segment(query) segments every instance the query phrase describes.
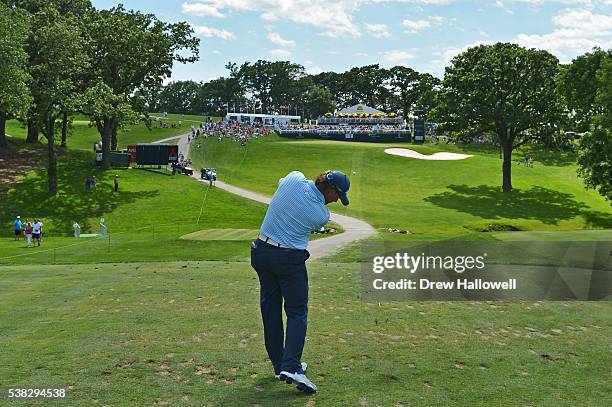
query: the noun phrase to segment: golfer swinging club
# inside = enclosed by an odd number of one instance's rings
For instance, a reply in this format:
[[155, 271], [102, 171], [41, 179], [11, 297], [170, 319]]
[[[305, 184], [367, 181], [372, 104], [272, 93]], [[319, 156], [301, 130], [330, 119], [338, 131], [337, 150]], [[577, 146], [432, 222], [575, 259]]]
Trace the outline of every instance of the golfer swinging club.
[[[273, 366], [276, 378], [297, 385], [297, 389], [309, 393], [317, 392], [317, 387], [305, 376], [306, 364], [301, 362], [307, 327], [308, 280], [305, 262], [310, 255], [306, 249], [311, 231], [318, 230], [329, 221], [330, 215], [326, 205], [340, 199], [344, 206], [350, 204], [347, 195], [350, 185], [348, 177], [340, 171], [329, 171], [318, 176], [314, 182], [307, 179], [300, 171], [293, 171], [279, 181], [278, 188], [273, 197], [267, 211], [258, 238], [252, 243], [251, 264], [257, 273], [260, 281], [260, 302], [266, 349]], [[283, 299], [287, 322], [286, 336], [283, 328], [282, 309]]]

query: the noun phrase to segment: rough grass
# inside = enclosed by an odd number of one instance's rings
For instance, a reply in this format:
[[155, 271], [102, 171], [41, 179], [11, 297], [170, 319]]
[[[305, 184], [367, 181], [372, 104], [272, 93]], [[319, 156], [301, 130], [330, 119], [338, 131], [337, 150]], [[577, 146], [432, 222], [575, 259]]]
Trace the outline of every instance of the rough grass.
[[246, 263], [182, 262], [166, 263], [100, 264], [65, 266], [20, 266], [0, 267], [0, 375], [4, 386], [56, 386], [69, 388], [70, 398], [61, 404], [67, 406], [99, 405], [126, 406], [170, 405], [175, 406], [295, 406], [379, 405], [384, 406], [523, 406], [527, 405], [582, 406], [608, 406], [612, 401], [609, 389], [611, 303], [517, 302], [455, 302], [367, 303], [360, 301], [358, 265], [310, 264], [310, 323], [304, 358], [309, 364], [309, 375], [320, 388], [316, 396], [302, 396], [294, 388], [275, 381], [264, 349], [258, 303], [258, 283], [254, 271]]

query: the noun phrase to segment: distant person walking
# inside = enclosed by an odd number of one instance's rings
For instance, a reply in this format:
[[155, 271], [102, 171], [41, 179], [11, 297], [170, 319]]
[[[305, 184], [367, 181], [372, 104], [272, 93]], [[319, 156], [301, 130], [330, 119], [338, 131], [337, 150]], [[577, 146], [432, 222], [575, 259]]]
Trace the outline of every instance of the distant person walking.
[[14, 240], [16, 241], [20, 240], [20, 238], [22, 231], [22, 223], [20, 219], [20, 216], [18, 215], [15, 220], [14, 223], [14, 236], [15, 234]]
[[119, 179], [118, 175], [115, 175], [114, 180], [114, 191], [117, 192], [118, 192], [119, 186]]
[[37, 244], [37, 246], [40, 246], [41, 242], [42, 225], [39, 219], [35, 219], [35, 221], [33, 225], [32, 226], [32, 236], [34, 240]]
[[[293, 171], [279, 181], [277, 190], [272, 198], [261, 227], [259, 237], [252, 243], [251, 256], [251, 264], [257, 273], [260, 283], [260, 304], [263, 323], [265, 346], [277, 379], [296, 384], [298, 390], [313, 394], [318, 388], [305, 375], [306, 364], [301, 361], [307, 330], [308, 300], [308, 277], [305, 263], [311, 254], [306, 250], [311, 232], [320, 229], [329, 221], [330, 213], [326, 205], [339, 199], [346, 205], [350, 203], [346, 194], [350, 186], [349, 178], [341, 171], [329, 171], [320, 175], [314, 181], [308, 180], [300, 171]], [[284, 332], [282, 312], [283, 302], [286, 316], [286, 332]]]

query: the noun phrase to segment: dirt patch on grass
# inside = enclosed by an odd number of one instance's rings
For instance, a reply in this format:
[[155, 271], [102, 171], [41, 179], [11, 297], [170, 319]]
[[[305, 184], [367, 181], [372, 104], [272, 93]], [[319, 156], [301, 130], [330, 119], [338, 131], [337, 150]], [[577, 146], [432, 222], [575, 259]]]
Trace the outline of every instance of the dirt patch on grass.
[[0, 148], [0, 192], [7, 190], [13, 185], [18, 182], [29, 172], [40, 167], [40, 159], [46, 152], [46, 146], [40, 143], [34, 144], [27, 144], [22, 141], [9, 140], [9, 144], [8, 148]]

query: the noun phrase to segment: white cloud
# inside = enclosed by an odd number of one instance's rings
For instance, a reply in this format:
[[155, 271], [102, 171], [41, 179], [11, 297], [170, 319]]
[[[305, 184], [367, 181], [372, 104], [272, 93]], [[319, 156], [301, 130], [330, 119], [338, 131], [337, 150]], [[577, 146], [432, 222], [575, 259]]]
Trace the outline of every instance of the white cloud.
[[358, 37], [362, 35], [354, 20], [354, 16], [361, 6], [369, 4], [392, 3], [409, 3], [419, 6], [424, 5], [440, 6], [450, 4], [454, 0], [336, 0], [332, 1], [326, 0], [200, 0], [195, 2], [182, 4], [182, 12], [187, 15], [200, 16], [208, 16], [223, 17], [225, 11], [253, 12], [260, 13], [260, 18], [266, 21], [275, 21], [284, 20], [313, 26], [321, 29], [320, 35], [332, 37]]
[[[598, 46], [604, 49], [612, 48], [612, 16], [594, 14], [589, 10], [567, 9], [552, 17], [555, 28], [552, 32], [540, 35], [519, 34], [514, 38], [508, 41], [528, 48], [545, 49], [559, 58], [561, 63], [569, 63], [573, 57], [591, 51], [593, 47]], [[472, 47], [480, 45], [494, 45], [497, 41], [486, 40], [488, 41], [478, 41], [459, 48], [449, 48], [444, 51], [441, 57], [432, 61], [431, 73], [441, 77], [444, 71], [444, 67], [449, 66], [452, 58]]]
[[323, 72], [323, 70], [320, 66], [316, 65], [312, 65], [314, 66], [306, 66], [305, 69], [306, 73], [310, 75], [316, 75], [322, 72]]
[[454, 0], [364, 0], [364, 3], [411, 3], [415, 4], [434, 5], [446, 5], [452, 2]]
[[416, 34], [420, 30], [434, 26], [440, 26], [446, 21], [444, 17], [440, 16], [428, 16], [427, 20], [419, 19], [418, 20], [406, 19], [402, 21], [402, 26], [408, 29], [405, 33], [412, 34]]
[[431, 26], [431, 22], [424, 20], [412, 20], [406, 19], [402, 21], [402, 26], [414, 31], [417, 31]]
[[221, 51], [217, 50], [213, 50], [212, 53], [212, 54], [216, 55], [220, 55], [222, 54]]
[[224, 17], [218, 9], [218, 8], [211, 4], [195, 3], [183, 3], [181, 7], [182, 13], [184, 14], [201, 17], [211, 16], [220, 18]]
[[362, 52], [359, 52], [355, 53], [355, 56], [363, 57], [367, 57], [368, 55], [368, 53]]
[[344, 37], [348, 36], [357, 37], [362, 35], [354, 22], [354, 14], [362, 4], [366, 3], [371, 0], [337, 0], [333, 2], [325, 0], [202, 0], [196, 3], [186, 4], [182, 13], [196, 15], [197, 10], [216, 10], [220, 13], [224, 10], [259, 12], [261, 18], [267, 21], [285, 20], [313, 26], [321, 29], [321, 35], [332, 37]]
[[282, 47], [294, 47], [296, 44], [296, 42], [292, 40], [287, 40], [282, 38], [278, 33], [274, 32], [270, 32], [267, 36], [268, 39], [273, 43]]
[[392, 50], [383, 52], [383, 59], [391, 63], [397, 64], [398, 63], [402, 63], [406, 62], [414, 57], [414, 55], [408, 52], [399, 50]]
[[292, 55], [290, 51], [283, 49], [271, 49], [267, 52], [272, 56], [278, 58], [288, 58]]
[[376, 38], [385, 38], [390, 36], [387, 25], [385, 24], [369, 24], [365, 23], [366, 28], [366, 32], [370, 35]]
[[201, 26], [191, 25], [196, 35], [199, 35], [210, 38], [213, 37], [217, 37], [226, 40], [234, 39], [236, 37], [233, 33], [226, 30], [222, 30], [205, 26]]
[[552, 19], [555, 26], [554, 31], [541, 35], [519, 34], [512, 42], [526, 47], [544, 49], [556, 55], [564, 63], [569, 62], [573, 56], [589, 51], [596, 46], [607, 49], [612, 47], [612, 16], [595, 14], [588, 10], [566, 9]]

